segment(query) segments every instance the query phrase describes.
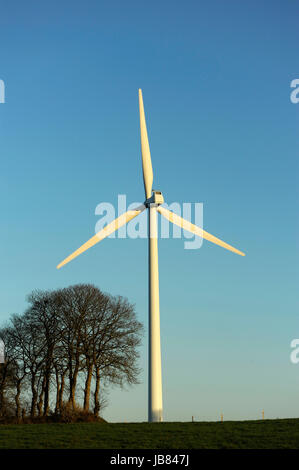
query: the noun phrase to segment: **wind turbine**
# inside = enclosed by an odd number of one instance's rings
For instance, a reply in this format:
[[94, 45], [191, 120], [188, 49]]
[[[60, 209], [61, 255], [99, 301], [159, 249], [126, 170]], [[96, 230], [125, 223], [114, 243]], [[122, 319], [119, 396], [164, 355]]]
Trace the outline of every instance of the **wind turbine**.
[[152, 190], [153, 178], [153, 172], [145, 118], [142, 92], [139, 88], [139, 101], [141, 144], [143, 175], [145, 194], [146, 199], [143, 205], [128, 211], [117, 218], [106, 226], [79, 248], [60, 263], [57, 267], [58, 269], [117, 230], [122, 226], [137, 216], [146, 209], [148, 210], [149, 282], [149, 344], [148, 397], [148, 422], [158, 422], [163, 420], [162, 411], [162, 381], [161, 358], [160, 333], [159, 288], [158, 263], [157, 217], [157, 212], [173, 223], [213, 243], [244, 257], [246, 255], [242, 252], [205, 231], [201, 228], [196, 226], [174, 213], [161, 206], [164, 201], [161, 191]]

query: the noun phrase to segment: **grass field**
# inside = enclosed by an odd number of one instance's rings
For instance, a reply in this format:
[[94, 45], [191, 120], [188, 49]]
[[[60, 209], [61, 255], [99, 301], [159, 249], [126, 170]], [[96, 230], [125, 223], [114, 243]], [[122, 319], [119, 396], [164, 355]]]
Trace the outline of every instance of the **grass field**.
[[299, 449], [299, 419], [284, 419], [282, 420], [247, 421], [217, 422], [181, 423], [172, 422], [158, 423], [95, 423], [0, 425], [0, 449], [59, 449], [63, 448], [112, 449], [211, 449], [236, 448], [265, 449], [286, 448]]

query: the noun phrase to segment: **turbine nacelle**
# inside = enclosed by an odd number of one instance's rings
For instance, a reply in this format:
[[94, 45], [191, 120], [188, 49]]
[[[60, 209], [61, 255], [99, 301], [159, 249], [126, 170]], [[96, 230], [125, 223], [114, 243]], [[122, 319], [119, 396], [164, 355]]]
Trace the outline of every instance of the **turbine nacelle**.
[[147, 208], [150, 207], [151, 204], [156, 204], [154, 205], [158, 206], [164, 203], [164, 199], [161, 191], [153, 190], [152, 191], [152, 196], [145, 201], [144, 204]]

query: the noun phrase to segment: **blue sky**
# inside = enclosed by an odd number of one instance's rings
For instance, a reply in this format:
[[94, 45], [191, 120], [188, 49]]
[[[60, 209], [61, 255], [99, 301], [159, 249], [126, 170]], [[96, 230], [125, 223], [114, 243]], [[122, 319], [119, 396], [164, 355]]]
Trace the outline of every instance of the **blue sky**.
[[[0, 6], [0, 77], [6, 84], [6, 104], [0, 104], [1, 194], [1, 269], [0, 321], [4, 322], [11, 313], [22, 312], [26, 306], [25, 296], [33, 289], [50, 289], [82, 282], [91, 282], [110, 293], [124, 295], [135, 304], [139, 319], [147, 326], [147, 240], [106, 240], [60, 270], [56, 270], [56, 264], [94, 234], [96, 205], [104, 201], [117, 204], [117, 194], [126, 194], [129, 203], [144, 200], [141, 166], [137, 88], [143, 90], [154, 172], [154, 188], [161, 189], [167, 202], [204, 202], [204, 229], [246, 252], [247, 256], [242, 258], [207, 242], [198, 250], [184, 250], [183, 240], [160, 240], [159, 247], [164, 420], [217, 419], [223, 411], [225, 419], [256, 419], [265, 408], [265, 417], [299, 417], [299, 366], [290, 363], [290, 341], [299, 336], [297, 291], [298, 287], [298, 150], [299, 106], [290, 102], [290, 81], [299, 77], [298, 56], [298, 5], [291, 1], [186, 1], [127, 1], [78, 1], [12, 1]], [[145, 334], [141, 354], [141, 384], [125, 391], [112, 388], [104, 417], [111, 421], [142, 421], [147, 419], [147, 338]]]

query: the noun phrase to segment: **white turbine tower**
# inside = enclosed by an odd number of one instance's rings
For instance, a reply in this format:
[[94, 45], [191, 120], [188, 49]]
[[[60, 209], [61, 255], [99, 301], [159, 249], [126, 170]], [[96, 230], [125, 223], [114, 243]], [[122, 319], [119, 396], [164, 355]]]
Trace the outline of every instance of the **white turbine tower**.
[[142, 92], [139, 88], [139, 100], [141, 144], [143, 175], [146, 199], [144, 204], [123, 214], [106, 226], [78, 249], [70, 255], [57, 266], [58, 269], [97, 243], [102, 240], [137, 216], [146, 209], [148, 209], [149, 273], [149, 343], [148, 398], [148, 422], [158, 422], [163, 420], [162, 391], [161, 350], [160, 341], [160, 322], [159, 299], [158, 251], [157, 228], [157, 211], [163, 216], [171, 222], [197, 235], [218, 245], [244, 257], [244, 253], [203, 230], [165, 208], [161, 207], [164, 201], [161, 191], [152, 190], [153, 178], [153, 173], [143, 103]]

